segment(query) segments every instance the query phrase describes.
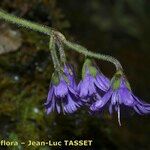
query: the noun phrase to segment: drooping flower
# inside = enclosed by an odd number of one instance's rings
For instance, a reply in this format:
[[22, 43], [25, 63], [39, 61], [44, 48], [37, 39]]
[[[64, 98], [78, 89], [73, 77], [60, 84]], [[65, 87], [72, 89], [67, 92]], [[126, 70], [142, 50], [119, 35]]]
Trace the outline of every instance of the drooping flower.
[[95, 97], [100, 97], [102, 93], [106, 92], [108, 89], [110, 85], [110, 83], [109, 79], [102, 74], [92, 63], [90, 59], [86, 59], [82, 69], [82, 79], [78, 85], [78, 88], [79, 96], [86, 101], [90, 100], [94, 98], [95, 100]]
[[67, 113], [72, 113], [76, 111], [80, 106], [81, 102], [79, 100], [78, 95], [76, 91], [76, 85], [75, 80], [74, 73], [70, 65], [65, 65], [64, 70], [64, 75], [63, 73], [61, 77], [55, 72], [54, 73], [52, 76], [52, 78], [48, 95], [47, 100], [45, 104], [47, 114], [51, 113], [51, 112], [56, 110], [57, 113], [62, 113], [60, 112]]
[[123, 74], [122, 71], [118, 71], [112, 79], [112, 83], [110, 88], [106, 94], [99, 100], [92, 104], [90, 108], [93, 111], [100, 111], [104, 109], [104, 107], [108, 106], [110, 114], [112, 114], [113, 110], [114, 109], [118, 114], [118, 119], [119, 125], [121, 125], [120, 116], [120, 108], [121, 106], [125, 106], [131, 108], [133, 108], [137, 113], [141, 115], [144, 114], [149, 114], [150, 112], [150, 104], [147, 103], [142, 101], [134, 95], [132, 91], [131, 90], [129, 83], [126, 78]]

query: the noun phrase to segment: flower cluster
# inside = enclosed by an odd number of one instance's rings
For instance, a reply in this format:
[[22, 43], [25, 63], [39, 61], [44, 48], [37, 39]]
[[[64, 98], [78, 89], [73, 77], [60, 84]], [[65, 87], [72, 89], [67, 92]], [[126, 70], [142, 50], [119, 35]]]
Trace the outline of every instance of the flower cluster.
[[61, 76], [56, 73], [53, 74], [47, 99], [47, 101], [45, 104], [47, 114], [48, 114], [55, 110], [59, 113], [63, 112], [64, 113], [72, 113], [76, 111], [77, 109], [83, 105], [87, 105], [91, 111], [96, 112], [102, 112], [105, 108], [109, 108], [109, 113], [112, 114], [113, 110], [117, 112], [119, 125], [121, 125], [120, 117], [121, 107], [121, 106], [125, 107], [129, 107], [131, 108], [136, 112], [141, 115], [150, 113], [150, 104], [148, 104], [142, 101], [133, 94], [129, 83], [126, 78], [121, 69], [118, 70], [115, 74], [111, 80], [110, 80], [105, 76], [102, 73], [92, 62], [90, 59], [86, 59], [83, 66], [82, 71], [82, 80], [77, 84], [75, 78], [75, 74], [72, 66], [70, 65], [64, 65], [63, 73]]

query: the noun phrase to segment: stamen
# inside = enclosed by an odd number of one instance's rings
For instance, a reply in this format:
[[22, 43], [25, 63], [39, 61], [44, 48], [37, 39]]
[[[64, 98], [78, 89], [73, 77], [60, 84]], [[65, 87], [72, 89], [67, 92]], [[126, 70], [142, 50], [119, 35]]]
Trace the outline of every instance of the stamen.
[[[64, 116], [65, 114], [64, 105], [62, 101], [61, 102], [61, 107], [63, 114]], [[62, 99], [61, 98], [61, 100], [62, 100]]]
[[120, 113], [120, 106], [118, 104], [118, 122], [121, 127]]

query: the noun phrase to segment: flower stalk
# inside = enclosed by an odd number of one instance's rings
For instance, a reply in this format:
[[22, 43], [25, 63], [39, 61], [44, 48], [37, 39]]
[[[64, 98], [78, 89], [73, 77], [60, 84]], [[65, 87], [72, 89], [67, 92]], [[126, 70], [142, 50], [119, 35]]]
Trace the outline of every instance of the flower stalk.
[[108, 55], [104, 55], [99, 53], [95, 53], [87, 50], [87, 49], [82, 46], [72, 42], [70, 42], [66, 40], [64, 40], [63, 43], [68, 47], [76, 51], [85, 55], [86, 56], [87, 56], [101, 60], [102, 60], [113, 63], [115, 66], [117, 71], [118, 70], [123, 70], [122, 66], [118, 60], [113, 57]]
[[64, 48], [62, 42], [58, 39], [57, 38], [56, 42], [58, 49], [58, 50], [60, 54], [60, 59], [63, 64], [65, 64], [66, 60], [66, 56], [64, 50]]
[[21, 27], [25, 27], [25, 28], [40, 32], [47, 35], [51, 35], [51, 33], [52, 29], [49, 27], [36, 23], [34, 23], [30, 21], [17, 17], [4, 11], [0, 9], [0, 19], [2, 19], [6, 21], [17, 25]]
[[56, 47], [55, 38], [53, 32], [52, 33], [50, 37], [49, 46], [49, 50], [50, 50], [53, 63], [55, 70], [59, 73], [57, 74], [61, 75], [61, 68], [60, 63], [58, 59], [56, 51]]

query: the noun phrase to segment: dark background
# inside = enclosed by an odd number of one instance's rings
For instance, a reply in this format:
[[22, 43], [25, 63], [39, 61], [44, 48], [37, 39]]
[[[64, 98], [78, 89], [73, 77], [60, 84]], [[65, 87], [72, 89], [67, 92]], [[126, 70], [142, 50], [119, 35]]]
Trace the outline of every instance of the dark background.
[[[54, 113], [47, 116], [44, 110], [44, 103], [46, 99], [51, 76], [52, 72], [54, 71], [48, 47], [48, 37], [39, 33], [24, 29], [0, 20], [0, 35], [4, 40], [3, 36], [8, 39], [1, 44], [8, 45], [8, 52], [0, 55], [0, 139], [16, 140], [20, 141], [37, 140], [46, 140], [81, 139], [93, 139], [92, 147], [66, 147], [58, 148], [65, 150], [76, 149], [99, 150], [107, 150], [111, 149], [120, 150], [146, 150], [150, 149], [150, 120], [149, 116], [140, 116], [134, 113], [128, 115], [122, 113], [122, 127], [119, 127], [115, 112], [111, 118], [107, 112], [100, 117], [90, 116], [87, 110], [81, 109], [73, 115], [58, 115]], [[0, 7], [6, 11], [29, 20], [50, 26], [61, 32], [70, 40], [78, 43], [95, 52], [112, 55], [120, 61], [131, 84], [134, 93], [145, 101], [150, 103], [150, 52], [150, 4], [149, 0], [0, 0]], [[66, 51], [68, 62], [74, 64], [78, 73], [80, 79], [82, 65], [85, 57], [73, 51]], [[97, 61], [98, 65], [105, 75], [111, 78], [115, 70], [113, 65], [102, 61]], [[9, 147], [9, 149], [31, 149], [48, 150], [59, 149], [54, 147], [32, 147], [24, 148], [21, 146], [17, 148]], [[19, 32], [20, 36], [16, 36], [12, 37], [6, 32], [10, 31]], [[14, 51], [10, 52], [12, 49], [11, 43], [15, 46]], [[21, 40], [19, 48], [15, 44]], [[0, 149], [8, 149], [2, 147]]]

